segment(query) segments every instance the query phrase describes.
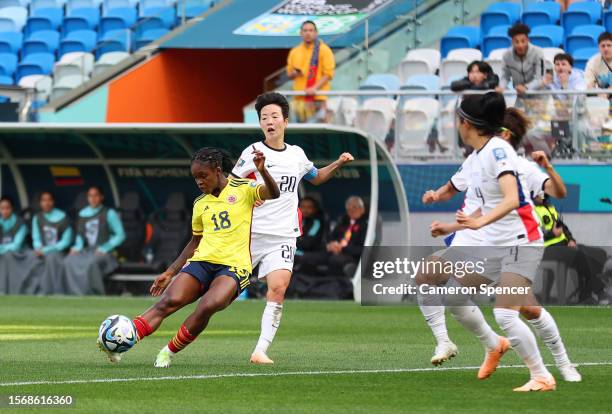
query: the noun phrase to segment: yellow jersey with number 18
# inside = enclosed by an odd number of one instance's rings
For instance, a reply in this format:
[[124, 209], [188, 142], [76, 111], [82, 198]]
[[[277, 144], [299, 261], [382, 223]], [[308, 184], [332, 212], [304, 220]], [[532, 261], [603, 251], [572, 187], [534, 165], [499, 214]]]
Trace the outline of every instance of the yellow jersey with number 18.
[[193, 209], [192, 228], [193, 235], [202, 236], [199, 244], [189, 262], [202, 261], [219, 264], [246, 270], [252, 274], [252, 266], [250, 250], [250, 241], [252, 217], [254, 201], [261, 200], [260, 191], [262, 186], [249, 179], [228, 178], [228, 182], [226, 186], [220, 193], [218, 197], [210, 194], [203, 194], [195, 200]]

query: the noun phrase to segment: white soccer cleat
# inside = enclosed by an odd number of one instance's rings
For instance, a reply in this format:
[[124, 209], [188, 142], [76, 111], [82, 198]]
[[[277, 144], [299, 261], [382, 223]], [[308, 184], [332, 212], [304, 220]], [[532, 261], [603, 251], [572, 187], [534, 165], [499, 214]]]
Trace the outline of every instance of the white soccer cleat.
[[265, 365], [274, 364], [274, 361], [269, 358], [264, 352], [260, 351], [254, 351], [252, 355], [251, 354], [250, 362], [254, 364], [261, 364]]
[[100, 350], [101, 351], [105, 353], [110, 361], [110, 362], [115, 363], [116, 363], [120, 362], [122, 357], [120, 353], [117, 353], [109, 351], [101, 344], [99, 340], [97, 340], [97, 345]]
[[156, 359], [154, 366], [157, 368], [168, 368], [170, 365], [174, 356], [174, 352], [173, 354], [166, 345], [159, 353]]
[[558, 368], [564, 381], [569, 382], [580, 382], [582, 381], [582, 377], [575, 367], [576, 366], [569, 364], [571, 365], [567, 365], [559, 367]]
[[436, 366], [442, 365], [445, 362], [456, 356], [458, 354], [458, 350], [457, 346], [453, 343], [449, 341], [443, 341], [436, 346], [433, 357], [431, 359], [431, 363]]

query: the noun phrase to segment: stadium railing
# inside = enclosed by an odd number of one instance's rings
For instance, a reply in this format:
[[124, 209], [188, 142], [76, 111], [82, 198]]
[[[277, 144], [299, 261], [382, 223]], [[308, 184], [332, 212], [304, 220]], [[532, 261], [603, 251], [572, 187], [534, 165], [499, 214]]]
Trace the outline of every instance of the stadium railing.
[[[384, 142], [397, 162], [419, 159], [462, 159], [463, 155], [458, 137], [455, 112], [463, 95], [487, 93], [484, 91], [466, 91], [458, 93], [447, 90], [356, 90], [352, 91], [321, 91], [316, 94], [328, 96], [328, 111], [330, 122], [338, 125], [355, 126], [369, 134], [380, 142]], [[582, 91], [531, 91], [526, 95], [519, 98], [513, 90], [504, 93], [508, 105], [517, 107], [525, 112], [531, 123], [525, 142], [534, 149], [544, 150], [553, 157], [571, 159], [595, 159], [612, 161], [612, 130], [611, 105], [607, 97], [610, 91], [601, 89]], [[280, 91], [288, 96], [304, 96], [302, 91]]]

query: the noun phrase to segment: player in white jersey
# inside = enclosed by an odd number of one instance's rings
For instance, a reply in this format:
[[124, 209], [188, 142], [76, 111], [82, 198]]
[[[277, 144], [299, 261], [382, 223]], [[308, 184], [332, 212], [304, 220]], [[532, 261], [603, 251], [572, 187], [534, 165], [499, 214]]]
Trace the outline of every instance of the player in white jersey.
[[[457, 112], [460, 135], [464, 143], [474, 148], [470, 186], [481, 199], [481, 214], [469, 216], [460, 210], [456, 215], [456, 220], [462, 227], [476, 230], [481, 229], [485, 246], [479, 248], [477, 257], [484, 266], [484, 271], [479, 274], [472, 274], [459, 278], [453, 277], [448, 282], [457, 286], [477, 286], [495, 281], [502, 292], [497, 292], [494, 312], [496, 321], [506, 334], [513, 348], [530, 370], [531, 380], [514, 391], [548, 391], [556, 389], [556, 382], [544, 364], [532, 332], [518, 316], [521, 306], [530, 304], [528, 295], [542, 255], [543, 247], [542, 235], [534, 209], [529, 197], [525, 197], [524, 190], [526, 186], [524, 178], [519, 174], [517, 156], [511, 145], [495, 135], [502, 126], [506, 108], [503, 95], [493, 92], [482, 95], [475, 95], [464, 98]], [[484, 333], [492, 348], [494, 339], [500, 340], [492, 331], [482, 332], [483, 327], [490, 329], [486, 324], [469, 325], [473, 320], [467, 314], [463, 325], [479, 336]], [[448, 256], [441, 257], [446, 261], [454, 261], [458, 259], [450, 256], [457, 250], [447, 250]], [[453, 300], [461, 299], [465, 305], [470, 300], [457, 295]], [[475, 306], [463, 306], [464, 309], [475, 309]]]
[[288, 124], [289, 106], [285, 97], [278, 93], [266, 93], [258, 97], [255, 105], [265, 139], [246, 148], [232, 171], [233, 175], [242, 178], [254, 174], [254, 180], [262, 181], [252, 161], [253, 147], [265, 155], [267, 170], [278, 184], [281, 194], [278, 199], [268, 201], [254, 209], [252, 227], [251, 251], [253, 267], [259, 265], [259, 279], [266, 279], [268, 289], [266, 297], [267, 301], [262, 317], [260, 337], [251, 356], [250, 362], [260, 364], [272, 364], [273, 362], [267, 355], [267, 351], [273, 340], [280, 322], [285, 294], [291, 278], [297, 237], [301, 235], [301, 220], [298, 208], [298, 185], [303, 178], [315, 185], [324, 183], [333, 177], [334, 173], [345, 164], [353, 161], [353, 156], [348, 153], [341, 154], [338, 160], [325, 167], [317, 169], [299, 146], [286, 144], [284, 140], [285, 130]]
[[[576, 382], [581, 381], [581, 376], [569, 359], [555, 321], [549, 313], [540, 306], [521, 306], [520, 314], [531, 323], [538, 335], [548, 347], [562, 376], [565, 381]], [[538, 164], [523, 157], [518, 158], [518, 166], [520, 174], [524, 175], [529, 192], [532, 196], [545, 193], [558, 198], [566, 197], [566, 189], [562, 179], [554, 169], [543, 152], [532, 152], [532, 157]], [[423, 198], [423, 202], [432, 202], [450, 199], [457, 192], [466, 192], [464, 205], [462, 210], [468, 214], [480, 208], [480, 201], [473, 191], [469, 189], [470, 165], [472, 154], [446, 185], [435, 191], [427, 191]], [[437, 366], [457, 354], [457, 346], [449, 339], [444, 318], [444, 306], [437, 304], [421, 305], [421, 309], [438, 342], [432, 361]], [[484, 241], [479, 230], [463, 230], [455, 223], [445, 223], [433, 222], [432, 227], [432, 235], [444, 235], [456, 231], [444, 240], [449, 246], [475, 246], [482, 245]], [[517, 150], [527, 130], [529, 123], [520, 110], [513, 108], [507, 108], [505, 116], [501, 136]], [[476, 319], [477, 315], [470, 315], [471, 323], [467, 326], [479, 326], [479, 336], [488, 354], [477, 376], [482, 379], [488, 378], [494, 371], [504, 351], [503, 346], [495, 350], [487, 349], [486, 344], [487, 336], [482, 334], [488, 331], [483, 318], [479, 324]], [[453, 315], [461, 322], [463, 308], [459, 310], [460, 315]], [[472, 313], [480, 314], [480, 310], [472, 309]], [[542, 172], [539, 166], [545, 169], [547, 173]]]

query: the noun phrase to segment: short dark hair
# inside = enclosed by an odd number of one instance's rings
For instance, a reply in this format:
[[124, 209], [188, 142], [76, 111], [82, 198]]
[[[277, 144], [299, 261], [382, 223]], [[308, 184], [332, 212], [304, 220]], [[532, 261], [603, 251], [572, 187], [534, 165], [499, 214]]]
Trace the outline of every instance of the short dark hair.
[[259, 95], [256, 100], [255, 107], [258, 115], [258, 119], [261, 119], [261, 111], [265, 106], [273, 104], [279, 106], [281, 109], [284, 120], [289, 118], [289, 104], [285, 96], [279, 93], [275, 92], [269, 92]]
[[39, 194], [38, 199], [39, 201], [43, 199], [41, 198], [46, 194], [48, 194], [54, 201], [55, 199], [55, 197], [52, 191], [48, 190], [44, 190]]
[[6, 196], [4, 196], [0, 198], [0, 203], [3, 202], [7, 202], [12, 206], [10, 207], [14, 207], [14, 205], [13, 201], [10, 197]]
[[300, 27], [302, 30], [306, 24], [310, 24], [313, 25], [314, 29], [318, 32], [318, 29], [314, 21], [310, 20], [303, 21]]
[[506, 110], [506, 105], [505, 100], [502, 94], [495, 92], [489, 92], [483, 95], [469, 95], [464, 97], [457, 112], [459, 117], [474, 126], [480, 135], [485, 135], [492, 136], [496, 134], [502, 126]]
[[477, 66], [479, 71], [486, 74], [488, 76], [493, 74], [493, 70], [491, 66], [486, 62], [482, 61], [473, 61], [468, 65], [467, 69], [468, 75], [474, 66]]
[[598, 45], [604, 41], [609, 40], [607, 41], [612, 41], [612, 33], [606, 31], [606, 32], [601, 33], [598, 38]]
[[223, 173], [228, 174], [230, 173], [233, 167], [233, 163], [227, 151], [218, 148], [210, 147], [203, 147], [194, 153], [191, 160], [191, 163], [196, 162], [196, 161], [205, 164], [209, 164], [213, 168], [220, 167]]
[[530, 125], [530, 122], [522, 111], [514, 107], [510, 107], [506, 109], [502, 126], [511, 132], [510, 143], [515, 150], [518, 149]]
[[96, 189], [100, 194], [100, 195], [104, 197], [105, 196], [104, 192], [101, 187], [96, 185], [93, 185], [88, 188], [88, 191], [92, 189]]
[[568, 62], [573, 68], [574, 64], [574, 60], [572, 56], [568, 54], [564, 53], [558, 53], [560, 54], [556, 54], [553, 59], [553, 62], [557, 62], [559, 60], [564, 60]]
[[530, 32], [530, 27], [522, 23], [516, 23], [515, 25], [511, 26], [508, 30], [508, 36], [512, 38], [513, 38], [517, 35], [521, 35], [522, 34], [528, 36]]

